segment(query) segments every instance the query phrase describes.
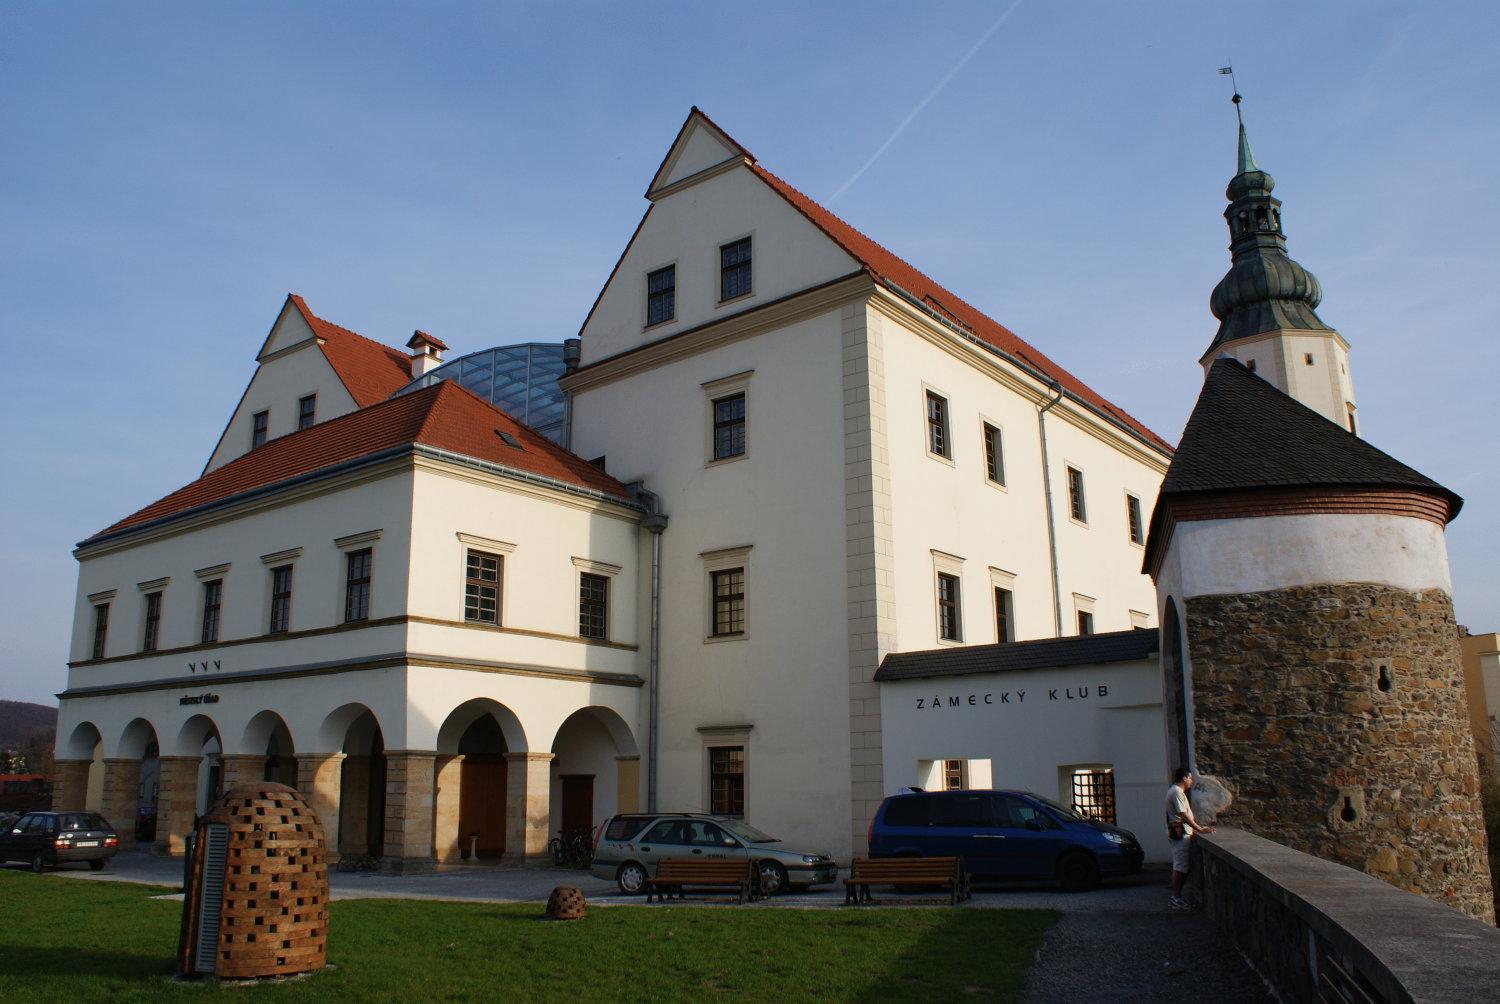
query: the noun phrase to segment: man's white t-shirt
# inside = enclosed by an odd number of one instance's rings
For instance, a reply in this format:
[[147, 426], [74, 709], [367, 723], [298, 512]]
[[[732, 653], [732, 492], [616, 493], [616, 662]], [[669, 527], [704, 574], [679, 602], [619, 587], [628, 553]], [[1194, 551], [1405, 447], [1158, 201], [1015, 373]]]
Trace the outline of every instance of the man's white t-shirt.
[[[1179, 786], [1175, 784], [1169, 786], [1165, 804], [1166, 820], [1170, 828], [1170, 823], [1182, 821], [1185, 813], [1187, 818], [1191, 819], [1191, 807], [1186, 792]], [[1189, 839], [1193, 835], [1191, 830], [1184, 822], [1183, 829], [1183, 839]]]

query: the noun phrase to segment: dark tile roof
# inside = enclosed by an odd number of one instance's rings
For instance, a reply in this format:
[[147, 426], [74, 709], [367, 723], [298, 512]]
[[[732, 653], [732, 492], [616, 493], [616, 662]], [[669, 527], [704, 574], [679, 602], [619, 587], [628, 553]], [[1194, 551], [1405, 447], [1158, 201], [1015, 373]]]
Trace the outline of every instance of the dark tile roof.
[[1380, 450], [1255, 375], [1239, 362], [1225, 357], [1213, 363], [1161, 487], [1161, 497], [1223, 491], [1317, 487], [1409, 489], [1445, 498], [1454, 516], [1463, 502], [1459, 496]]
[[1134, 629], [1090, 635], [997, 644], [954, 647], [886, 655], [874, 678], [877, 682], [1043, 669], [1142, 660], [1159, 650], [1159, 635], [1155, 629]]

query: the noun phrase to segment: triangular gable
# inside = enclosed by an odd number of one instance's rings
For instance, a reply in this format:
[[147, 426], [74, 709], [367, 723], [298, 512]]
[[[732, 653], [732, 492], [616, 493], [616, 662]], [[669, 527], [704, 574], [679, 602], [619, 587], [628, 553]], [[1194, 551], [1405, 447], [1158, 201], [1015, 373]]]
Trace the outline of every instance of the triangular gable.
[[685, 121], [648, 187], [646, 197], [653, 201], [680, 183], [720, 167], [735, 163], [753, 163], [756, 159], [694, 106]]
[[258, 362], [264, 360], [269, 355], [311, 340], [315, 337], [315, 333], [304, 315], [296, 306], [293, 296], [289, 294], [256, 356]]

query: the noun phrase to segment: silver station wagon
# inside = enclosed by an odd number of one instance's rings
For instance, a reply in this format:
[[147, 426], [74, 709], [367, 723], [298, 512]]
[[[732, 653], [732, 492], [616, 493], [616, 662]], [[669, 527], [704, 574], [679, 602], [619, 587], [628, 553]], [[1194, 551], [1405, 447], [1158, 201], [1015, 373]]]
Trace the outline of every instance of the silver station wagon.
[[762, 891], [768, 895], [836, 880], [838, 868], [830, 854], [798, 851], [782, 847], [780, 841], [733, 817], [700, 814], [634, 813], [613, 816], [603, 823], [594, 849], [592, 871], [597, 877], [615, 880], [621, 892], [629, 896], [644, 893], [646, 879], [655, 875], [657, 862], [667, 858], [700, 858], [706, 860], [751, 860], [757, 864]]

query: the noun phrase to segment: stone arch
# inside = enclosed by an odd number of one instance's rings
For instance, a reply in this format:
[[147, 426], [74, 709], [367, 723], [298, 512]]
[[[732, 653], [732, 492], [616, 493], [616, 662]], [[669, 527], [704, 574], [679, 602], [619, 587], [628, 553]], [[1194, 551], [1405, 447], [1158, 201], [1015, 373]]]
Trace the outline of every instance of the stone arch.
[[562, 722], [553, 739], [550, 802], [551, 810], [550, 831], [588, 834], [604, 818], [617, 812], [637, 810], [639, 802], [639, 748], [629, 726], [616, 711], [603, 706], [588, 706], [575, 711]]
[[342, 750], [348, 738], [350, 728], [366, 715], [373, 719], [376, 729], [380, 728], [379, 718], [367, 705], [357, 702], [352, 702], [335, 709], [326, 716], [318, 731], [318, 744], [320, 752], [336, 752]]
[[94, 758], [96, 750], [102, 740], [101, 732], [96, 725], [88, 720], [77, 724], [69, 735], [68, 739], [59, 749], [60, 759], [89, 760]]
[[263, 780], [285, 784], [295, 787], [297, 779], [296, 747], [288, 724], [280, 714], [270, 709], [265, 709], [255, 715], [246, 726], [239, 745], [240, 752], [245, 755], [266, 757], [261, 775]]
[[318, 741], [324, 752], [343, 754], [339, 770], [338, 804], [336, 837], [325, 821], [329, 843], [335, 846], [341, 858], [380, 857], [384, 849], [386, 764], [383, 729], [373, 710], [363, 703], [352, 702], [336, 709], [326, 716], [318, 732]]
[[1183, 627], [1175, 600], [1170, 596], [1165, 599], [1161, 631], [1160, 655], [1163, 674], [1163, 687], [1167, 721], [1169, 770], [1182, 766], [1193, 767], [1188, 689], [1184, 656]]
[[159, 739], [157, 731], [151, 722], [145, 718], [137, 717], [126, 725], [117, 744], [115, 756], [119, 758], [136, 759], [145, 759], [151, 745], [155, 744], [159, 747]]
[[205, 747], [211, 739], [218, 741], [222, 753], [222, 737], [218, 727], [211, 717], [200, 713], [193, 715], [185, 721], [178, 731], [173, 747], [173, 755], [186, 756], [198, 756], [203, 755]]
[[503, 737], [507, 753], [528, 751], [529, 746], [525, 730], [516, 714], [506, 706], [490, 698], [475, 698], [458, 705], [448, 714], [438, 732], [436, 747], [439, 754], [458, 754], [461, 738], [487, 714], [493, 718]]
[[510, 827], [512, 755], [526, 753], [529, 748], [524, 728], [513, 710], [490, 698], [474, 698], [455, 707], [442, 722], [436, 740], [434, 838], [434, 852], [439, 861], [499, 859], [506, 853]]

